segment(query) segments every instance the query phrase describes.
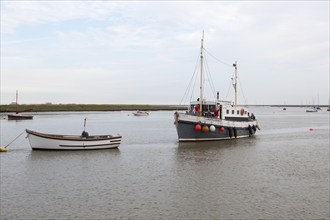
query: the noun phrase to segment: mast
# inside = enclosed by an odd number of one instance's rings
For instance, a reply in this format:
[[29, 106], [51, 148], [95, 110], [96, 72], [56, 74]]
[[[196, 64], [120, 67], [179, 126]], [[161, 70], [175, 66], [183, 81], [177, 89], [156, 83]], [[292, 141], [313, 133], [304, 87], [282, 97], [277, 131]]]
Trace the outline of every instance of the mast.
[[16, 90], [16, 114], [18, 114], [18, 90]]
[[200, 110], [200, 115], [202, 115], [202, 111], [203, 95], [203, 46], [204, 34], [204, 30], [203, 32], [201, 42], [201, 49], [200, 54], [201, 62], [200, 79], [200, 105], [199, 112]]
[[85, 133], [86, 123], [87, 117], [85, 117], [84, 122], [84, 130], [83, 130]]
[[233, 65], [234, 69], [235, 67], [234, 83], [235, 97], [234, 106], [236, 109], [237, 101], [237, 61], [235, 61], [235, 63]]

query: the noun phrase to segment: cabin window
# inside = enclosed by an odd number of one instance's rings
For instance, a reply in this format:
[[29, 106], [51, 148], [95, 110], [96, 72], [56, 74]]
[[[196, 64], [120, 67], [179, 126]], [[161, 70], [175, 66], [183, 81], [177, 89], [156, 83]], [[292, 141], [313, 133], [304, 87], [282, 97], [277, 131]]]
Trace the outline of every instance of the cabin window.
[[209, 111], [214, 112], [216, 110], [215, 105], [210, 105], [209, 107]]
[[235, 112], [236, 111], [232, 110], [232, 114], [235, 114]]
[[192, 105], [191, 104], [190, 109], [191, 112], [194, 111], [194, 105]]
[[229, 114], [229, 110], [227, 108], [226, 113], [227, 114]]
[[238, 111], [237, 109], [237, 115], [241, 114], [240, 113], [239, 109]]

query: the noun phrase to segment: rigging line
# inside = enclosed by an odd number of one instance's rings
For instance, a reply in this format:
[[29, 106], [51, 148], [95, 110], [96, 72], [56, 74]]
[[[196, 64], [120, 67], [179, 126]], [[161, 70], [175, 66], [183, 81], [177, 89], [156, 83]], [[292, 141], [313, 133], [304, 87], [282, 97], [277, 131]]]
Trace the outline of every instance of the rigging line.
[[225, 97], [226, 101], [228, 98], [228, 94], [229, 96], [230, 88], [233, 86], [230, 84], [227, 91], [226, 98]]
[[213, 55], [207, 50], [204, 48], [205, 53], [206, 52], [216, 60], [221, 63], [229, 67], [231, 67], [233, 66], [220, 60]]
[[242, 85], [239, 77], [238, 77], [240, 88], [242, 92], [243, 100], [244, 98], [245, 105], [247, 105], [247, 101], [245, 97], [243, 89], [241, 85]]
[[205, 68], [206, 72], [209, 79], [208, 81], [213, 95], [213, 98], [216, 98], [215, 94], [216, 94], [215, 86], [214, 86], [212, 77], [208, 63], [206, 57], [205, 60], [205, 65], [206, 63]]
[[195, 94], [194, 93], [194, 89], [197, 87], [195, 87], [197, 79], [198, 79], [198, 70], [200, 66], [199, 58], [199, 54], [196, 62], [196, 65], [194, 74], [194, 78], [193, 85], [192, 84], [190, 91], [189, 91], [191, 94], [189, 99], [189, 95], [188, 97], [189, 93], [187, 95], [186, 100], [187, 98], [186, 102], [189, 102], [187, 101], [191, 102]]
[[227, 92], [225, 99], [227, 100], [228, 98], [229, 93], [232, 86], [232, 83], [230, 82]]
[[189, 101], [191, 102], [194, 96], [194, 90], [196, 83], [198, 77], [195, 77], [195, 80], [193, 85], [192, 88], [190, 99]]
[[210, 70], [206, 57], [205, 58], [205, 65], [206, 63], [205, 68], [206, 72], [209, 79], [209, 83], [211, 88], [211, 91], [212, 89], [214, 93], [215, 92], [215, 88], [213, 82], [212, 76]]
[[192, 82], [195, 77], [195, 73], [197, 72], [194, 72], [191, 78], [184, 94], [180, 102], [180, 106], [183, 102], [184, 100], [185, 102], [188, 97], [189, 92], [191, 87]]
[[195, 76], [197, 68], [198, 68], [198, 63], [199, 57], [198, 57], [195, 67], [194, 73], [193, 74], [191, 78], [184, 94], [180, 102], [180, 106], [182, 103], [182, 102], [188, 98], [188, 96], [192, 82]]

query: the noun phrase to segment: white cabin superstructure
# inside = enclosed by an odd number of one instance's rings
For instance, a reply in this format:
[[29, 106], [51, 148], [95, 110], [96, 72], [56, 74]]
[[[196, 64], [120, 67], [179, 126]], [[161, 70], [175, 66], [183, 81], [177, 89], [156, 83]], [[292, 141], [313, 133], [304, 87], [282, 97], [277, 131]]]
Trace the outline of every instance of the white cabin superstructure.
[[[247, 121], [255, 116], [251, 113], [243, 106], [234, 105], [229, 101], [222, 101], [218, 100], [216, 101], [203, 101], [202, 104], [202, 116], [207, 117], [213, 117], [217, 119], [226, 120], [230, 120]], [[188, 107], [188, 111], [187, 113], [192, 115], [196, 115], [195, 107], [197, 105], [201, 106], [199, 101], [192, 101], [191, 103], [190, 101], [190, 106]], [[199, 114], [201, 114], [200, 111]]]

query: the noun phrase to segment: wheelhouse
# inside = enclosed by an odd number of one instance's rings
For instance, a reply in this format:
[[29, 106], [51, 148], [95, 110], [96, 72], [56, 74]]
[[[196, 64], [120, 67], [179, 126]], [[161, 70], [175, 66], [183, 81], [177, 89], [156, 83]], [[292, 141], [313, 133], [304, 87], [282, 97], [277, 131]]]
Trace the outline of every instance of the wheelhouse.
[[[231, 102], [227, 101], [223, 101], [217, 100], [219, 101], [203, 101], [202, 104], [202, 116], [220, 119], [236, 121], [246, 121], [253, 120], [254, 116], [255, 115], [249, 113], [244, 107], [240, 106], [234, 106]], [[198, 101], [192, 101], [189, 106], [188, 113], [192, 115], [197, 115], [201, 116], [200, 113], [200, 102]]]

